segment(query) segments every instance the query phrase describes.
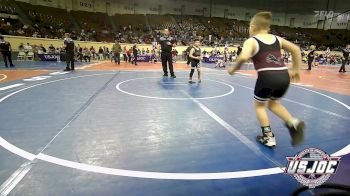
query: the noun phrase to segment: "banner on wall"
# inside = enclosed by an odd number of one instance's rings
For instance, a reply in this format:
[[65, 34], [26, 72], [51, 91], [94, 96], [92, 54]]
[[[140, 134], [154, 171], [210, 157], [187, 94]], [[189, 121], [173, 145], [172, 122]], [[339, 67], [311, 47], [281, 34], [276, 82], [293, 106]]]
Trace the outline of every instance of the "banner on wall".
[[209, 57], [204, 57], [203, 59], [205, 63], [215, 63], [219, 60], [223, 60], [225, 58], [221, 56], [211, 56]]
[[77, 3], [76, 7], [80, 10], [85, 11], [94, 11], [94, 4], [93, 0], [77, 0], [76, 3]]
[[65, 61], [65, 57], [64, 53], [48, 54], [37, 54], [36, 52], [35, 56], [39, 58], [42, 61], [58, 61], [58, 57], [60, 57], [60, 61]]
[[148, 55], [140, 55], [137, 57], [137, 61], [140, 62], [149, 62], [150, 60], [150, 56]]

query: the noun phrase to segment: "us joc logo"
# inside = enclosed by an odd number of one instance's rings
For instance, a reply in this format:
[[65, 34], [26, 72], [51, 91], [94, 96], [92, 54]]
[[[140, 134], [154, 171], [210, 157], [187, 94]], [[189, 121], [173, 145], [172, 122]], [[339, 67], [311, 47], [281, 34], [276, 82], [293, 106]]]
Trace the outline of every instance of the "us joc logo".
[[331, 175], [335, 174], [340, 162], [340, 157], [334, 157], [330, 156], [322, 150], [315, 148], [308, 148], [293, 156], [295, 157], [286, 157], [288, 161], [287, 168], [286, 166], [285, 173], [295, 176], [294, 177], [295, 179], [305, 186], [307, 186], [310, 188], [314, 188], [325, 183], [329, 179]]

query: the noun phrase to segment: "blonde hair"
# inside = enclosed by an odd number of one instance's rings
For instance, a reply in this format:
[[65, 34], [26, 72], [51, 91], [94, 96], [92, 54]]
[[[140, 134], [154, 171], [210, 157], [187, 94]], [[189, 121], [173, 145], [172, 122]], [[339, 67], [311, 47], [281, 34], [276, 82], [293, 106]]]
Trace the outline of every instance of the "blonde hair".
[[260, 13], [255, 14], [252, 19], [251, 18], [250, 24], [255, 26], [260, 29], [269, 29], [271, 24], [272, 14], [271, 12], [258, 12]]

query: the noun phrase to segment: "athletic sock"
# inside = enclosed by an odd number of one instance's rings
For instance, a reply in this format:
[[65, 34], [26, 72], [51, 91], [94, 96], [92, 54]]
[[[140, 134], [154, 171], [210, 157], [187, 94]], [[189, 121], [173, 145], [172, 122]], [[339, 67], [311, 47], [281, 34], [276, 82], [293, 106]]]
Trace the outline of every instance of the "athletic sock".
[[296, 127], [299, 122], [300, 122], [299, 119], [293, 117], [293, 118], [288, 121], [287, 124], [289, 127]]
[[261, 127], [263, 135], [265, 136], [272, 137], [274, 136], [270, 127], [271, 126], [264, 126], [266, 127]]

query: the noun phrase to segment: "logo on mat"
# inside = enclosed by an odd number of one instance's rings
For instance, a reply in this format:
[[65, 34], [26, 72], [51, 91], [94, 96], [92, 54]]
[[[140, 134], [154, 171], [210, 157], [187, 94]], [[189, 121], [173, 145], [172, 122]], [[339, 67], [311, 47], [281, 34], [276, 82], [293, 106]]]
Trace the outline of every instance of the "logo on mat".
[[329, 179], [331, 175], [336, 173], [337, 168], [338, 168], [341, 157], [333, 157], [321, 150], [316, 148], [308, 148], [293, 156], [295, 157], [286, 157], [288, 161], [288, 164], [285, 170], [285, 173], [293, 175], [295, 179], [305, 186], [307, 186], [310, 188], [314, 188], [323, 184]]
[[274, 63], [280, 65], [281, 65], [281, 58], [277, 58], [277, 57], [271, 54], [270, 54], [266, 57], [266, 61], [269, 63]]

